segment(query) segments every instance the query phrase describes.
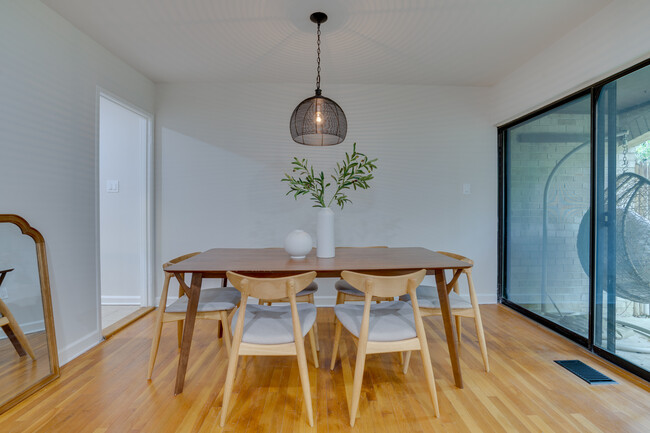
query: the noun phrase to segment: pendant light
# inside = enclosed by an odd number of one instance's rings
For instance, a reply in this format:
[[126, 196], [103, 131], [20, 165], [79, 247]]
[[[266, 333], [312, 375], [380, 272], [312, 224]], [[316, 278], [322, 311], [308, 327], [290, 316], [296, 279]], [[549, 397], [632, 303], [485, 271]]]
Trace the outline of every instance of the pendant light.
[[323, 96], [320, 87], [320, 34], [321, 36], [320, 25], [328, 19], [327, 15], [322, 12], [316, 12], [310, 15], [310, 20], [317, 24], [317, 75], [315, 95], [302, 101], [293, 111], [290, 122], [290, 128], [292, 139], [296, 142], [304, 145], [319, 146], [335, 145], [343, 142], [347, 133], [347, 122], [344, 112], [336, 102]]

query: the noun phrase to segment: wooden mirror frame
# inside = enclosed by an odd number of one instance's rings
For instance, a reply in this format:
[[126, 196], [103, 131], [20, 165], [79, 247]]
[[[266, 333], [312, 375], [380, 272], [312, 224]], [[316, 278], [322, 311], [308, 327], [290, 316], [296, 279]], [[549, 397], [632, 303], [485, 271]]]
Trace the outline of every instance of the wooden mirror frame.
[[59, 366], [52, 306], [47, 259], [44, 239], [40, 232], [34, 228], [23, 218], [17, 215], [11, 214], [0, 214], [0, 223], [12, 223], [20, 228], [22, 234], [30, 236], [35, 242], [42, 301], [50, 367], [50, 374], [45, 376], [27, 388], [19, 392], [14, 396], [0, 405], [0, 413], [3, 413], [60, 376], [60, 370]]

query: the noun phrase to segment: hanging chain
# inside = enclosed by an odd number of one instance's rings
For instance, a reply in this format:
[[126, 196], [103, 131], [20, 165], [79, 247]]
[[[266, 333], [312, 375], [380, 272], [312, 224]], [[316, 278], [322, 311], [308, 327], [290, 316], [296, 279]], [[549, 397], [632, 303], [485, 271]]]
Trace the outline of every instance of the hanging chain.
[[320, 62], [320, 52], [321, 54], [320, 45], [320, 35], [321, 37], [320, 23], [318, 23], [317, 32], [317, 82], [316, 80], [317, 90], [321, 89], [320, 88], [320, 73], [321, 69]]

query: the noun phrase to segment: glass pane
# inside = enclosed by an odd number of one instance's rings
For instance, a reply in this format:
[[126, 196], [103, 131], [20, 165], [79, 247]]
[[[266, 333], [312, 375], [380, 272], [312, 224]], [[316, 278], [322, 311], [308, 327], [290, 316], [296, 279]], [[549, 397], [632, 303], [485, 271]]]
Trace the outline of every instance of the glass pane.
[[650, 189], [648, 162], [650, 158], [650, 66], [629, 74], [605, 86], [600, 94], [597, 105], [596, 162], [597, 181], [596, 188], [596, 209], [598, 216], [596, 247], [597, 262], [596, 273], [596, 299], [595, 344], [645, 369], [650, 370]]
[[586, 95], [545, 113], [508, 130], [506, 140], [506, 266], [505, 294], [506, 298], [583, 336], [588, 336], [589, 280], [588, 274], [589, 242], [590, 168], [590, 96]]

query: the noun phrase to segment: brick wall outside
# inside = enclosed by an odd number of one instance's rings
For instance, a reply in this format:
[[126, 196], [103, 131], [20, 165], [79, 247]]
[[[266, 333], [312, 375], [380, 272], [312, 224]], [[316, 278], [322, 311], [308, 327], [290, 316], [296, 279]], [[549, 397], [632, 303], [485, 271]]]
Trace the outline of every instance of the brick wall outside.
[[[576, 114], [550, 113], [533, 121], [512, 129], [509, 137], [510, 149], [508, 212], [508, 261], [510, 268], [508, 279], [509, 298], [515, 302], [528, 305], [536, 311], [535, 305], [541, 302], [542, 267], [543, 211], [544, 187], [554, 167], [565, 155], [578, 146], [582, 142], [522, 142], [520, 135], [534, 133], [557, 133], [560, 140], [562, 134], [581, 134], [587, 137], [590, 129], [589, 114]], [[590, 151], [588, 144], [565, 160], [553, 176], [548, 189], [547, 236], [547, 297], [542, 301], [548, 305], [548, 311], [555, 311], [554, 302], [563, 313], [586, 313], [588, 305], [588, 278], [579, 261], [576, 244], [578, 230], [582, 219], [589, 206]]]
[[[547, 296], [543, 301], [541, 296], [542, 272], [542, 231], [544, 187], [555, 165], [568, 153], [580, 145], [579, 141], [571, 142], [552, 140], [546, 143], [530, 142], [520, 135], [534, 133], [556, 133], [559, 140], [563, 134], [588, 134], [590, 129], [589, 114], [561, 113], [549, 113], [530, 122], [511, 129], [509, 134], [508, 247], [509, 271], [507, 277], [508, 298], [535, 311], [540, 311], [540, 303], [546, 303], [546, 312], [557, 313], [556, 306], [564, 314], [573, 313], [586, 314], [588, 310], [588, 278], [578, 258], [577, 237], [582, 218], [589, 207], [590, 157], [589, 145], [585, 146], [563, 162], [553, 176], [548, 192], [547, 235]], [[650, 131], [650, 108], [641, 107], [618, 116], [618, 130], [629, 130], [628, 140]], [[639, 171], [633, 147], [627, 148], [619, 144], [617, 148], [617, 174], [627, 171]], [[619, 314], [626, 314], [632, 310], [629, 301], [618, 299], [617, 308]]]

